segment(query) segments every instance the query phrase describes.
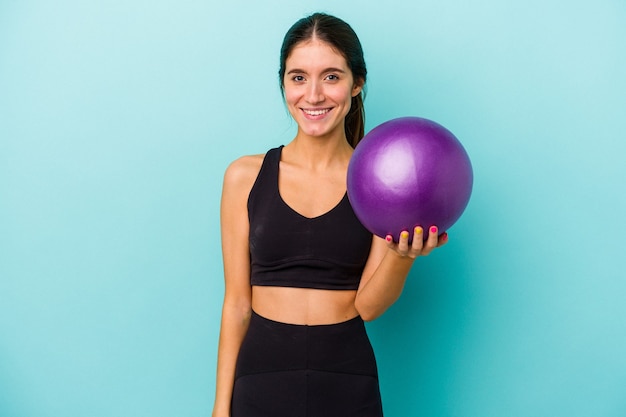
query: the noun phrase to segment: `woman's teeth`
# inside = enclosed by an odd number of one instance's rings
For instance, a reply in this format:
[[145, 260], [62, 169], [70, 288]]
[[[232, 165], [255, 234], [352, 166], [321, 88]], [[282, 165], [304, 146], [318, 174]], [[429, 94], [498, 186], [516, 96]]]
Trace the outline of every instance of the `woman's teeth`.
[[304, 112], [309, 115], [314, 116], [318, 116], [326, 113], [330, 111], [330, 109], [316, 110], [307, 110], [303, 109]]

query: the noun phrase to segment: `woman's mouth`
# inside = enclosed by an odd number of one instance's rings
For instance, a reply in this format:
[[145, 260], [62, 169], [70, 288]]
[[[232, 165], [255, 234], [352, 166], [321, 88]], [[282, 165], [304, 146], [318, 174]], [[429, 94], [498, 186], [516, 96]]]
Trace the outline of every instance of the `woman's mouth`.
[[331, 108], [319, 109], [304, 109], [303, 107], [302, 111], [307, 115], [313, 117], [317, 117], [322, 116], [326, 114], [331, 111]]

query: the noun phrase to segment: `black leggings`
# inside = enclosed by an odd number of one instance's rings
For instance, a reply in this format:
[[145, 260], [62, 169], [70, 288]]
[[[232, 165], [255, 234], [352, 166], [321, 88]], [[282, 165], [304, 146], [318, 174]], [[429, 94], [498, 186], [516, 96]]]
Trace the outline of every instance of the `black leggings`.
[[375, 357], [362, 320], [358, 317], [338, 324], [309, 326], [282, 323], [264, 318], [253, 312], [249, 328], [241, 347], [237, 363], [231, 413], [233, 417], [382, 417], [382, 410]]

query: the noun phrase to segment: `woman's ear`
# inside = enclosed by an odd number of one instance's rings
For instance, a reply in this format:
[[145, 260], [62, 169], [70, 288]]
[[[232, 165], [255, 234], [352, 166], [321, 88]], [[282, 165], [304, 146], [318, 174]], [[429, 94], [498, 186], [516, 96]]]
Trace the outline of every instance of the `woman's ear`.
[[364, 83], [362, 79], [361, 80], [360, 78], [356, 80], [353, 86], [352, 93], [352, 97], [356, 97], [362, 91]]

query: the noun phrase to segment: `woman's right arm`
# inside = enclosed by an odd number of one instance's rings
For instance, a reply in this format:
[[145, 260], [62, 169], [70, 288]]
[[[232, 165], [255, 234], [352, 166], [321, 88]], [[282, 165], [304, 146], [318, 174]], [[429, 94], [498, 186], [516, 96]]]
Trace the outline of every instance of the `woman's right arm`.
[[212, 417], [230, 417], [230, 408], [234, 381], [236, 361], [241, 344], [248, 327], [251, 311], [250, 263], [248, 242], [249, 228], [247, 201], [249, 192], [260, 169], [259, 157], [243, 157], [232, 163], [225, 172], [221, 204], [221, 232], [225, 287], [224, 303], [223, 303], [219, 341], [215, 400]]

